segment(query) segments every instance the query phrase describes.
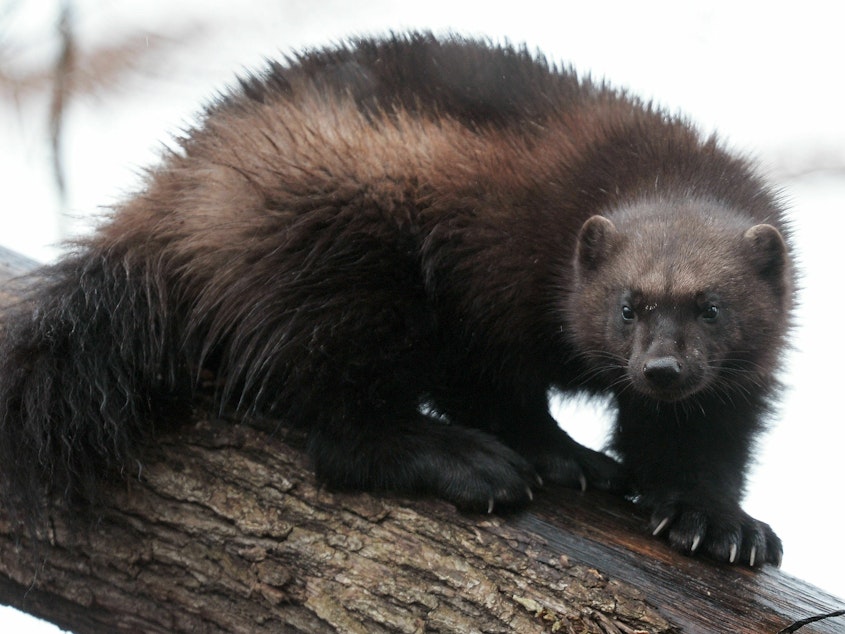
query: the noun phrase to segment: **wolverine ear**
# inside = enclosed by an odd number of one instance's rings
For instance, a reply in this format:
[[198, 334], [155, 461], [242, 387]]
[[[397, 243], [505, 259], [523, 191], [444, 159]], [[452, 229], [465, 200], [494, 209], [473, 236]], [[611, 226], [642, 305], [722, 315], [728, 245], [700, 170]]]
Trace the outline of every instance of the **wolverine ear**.
[[781, 234], [774, 226], [767, 224], [758, 224], [748, 229], [745, 233], [743, 238], [748, 247], [751, 258], [761, 276], [773, 282], [780, 283], [785, 282], [784, 278], [789, 258], [785, 242]]
[[576, 260], [583, 270], [596, 270], [614, 251], [618, 242], [619, 233], [614, 224], [608, 219], [602, 216], [595, 215], [586, 220], [580, 230], [576, 250]]

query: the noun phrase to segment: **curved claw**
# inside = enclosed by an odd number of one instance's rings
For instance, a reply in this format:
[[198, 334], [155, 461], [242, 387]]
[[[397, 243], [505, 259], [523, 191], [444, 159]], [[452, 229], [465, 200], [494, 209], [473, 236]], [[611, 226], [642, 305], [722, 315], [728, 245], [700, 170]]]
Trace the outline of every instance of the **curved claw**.
[[654, 530], [652, 534], [654, 536], [658, 536], [666, 527], [670, 521], [670, 517], [664, 517], [657, 526]]
[[702, 537], [701, 532], [695, 535], [690, 548], [690, 553], [695, 553], [699, 547], [701, 543]]

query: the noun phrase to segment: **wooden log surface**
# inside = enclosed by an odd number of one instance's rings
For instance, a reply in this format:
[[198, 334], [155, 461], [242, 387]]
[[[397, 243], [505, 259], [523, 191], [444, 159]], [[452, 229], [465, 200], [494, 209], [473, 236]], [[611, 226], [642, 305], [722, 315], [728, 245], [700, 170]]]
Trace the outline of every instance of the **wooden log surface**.
[[[242, 423], [212, 418], [199, 402], [194, 418], [178, 429], [159, 435], [139, 473], [110, 488], [104, 504], [91, 515], [55, 511], [35, 543], [8, 520], [5, 509], [0, 509], [0, 601], [79, 632], [583, 632], [587, 633], [682, 632], [778, 633], [801, 619], [843, 608], [843, 602], [774, 568], [753, 571], [684, 557], [647, 533], [644, 515], [629, 501], [598, 493], [546, 487], [528, 511], [507, 517], [460, 514], [444, 502], [328, 492], [316, 484], [295, 437], [282, 438], [274, 421], [253, 420]], [[845, 632], [845, 616], [811, 623], [798, 630], [801, 634]], [[30, 264], [0, 253], [0, 277], [15, 274]], [[20, 287], [0, 282], [4, 301], [14, 299]]]

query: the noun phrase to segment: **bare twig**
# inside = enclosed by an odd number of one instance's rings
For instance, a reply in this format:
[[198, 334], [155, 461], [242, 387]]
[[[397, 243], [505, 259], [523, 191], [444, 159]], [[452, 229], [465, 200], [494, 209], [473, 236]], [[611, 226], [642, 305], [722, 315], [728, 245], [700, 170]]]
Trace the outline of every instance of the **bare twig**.
[[72, 85], [72, 77], [75, 65], [76, 53], [76, 48], [73, 25], [73, 9], [71, 0], [65, 0], [62, 5], [58, 26], [58, 32], [61, 43], [61, 47], [53, 75], [53, 86], [49, 117], [54, 179], [61, 202], [64, 203], [66, 194], [66, 186], [62, 153], [62, 134], [65, 110], [70, 100]]

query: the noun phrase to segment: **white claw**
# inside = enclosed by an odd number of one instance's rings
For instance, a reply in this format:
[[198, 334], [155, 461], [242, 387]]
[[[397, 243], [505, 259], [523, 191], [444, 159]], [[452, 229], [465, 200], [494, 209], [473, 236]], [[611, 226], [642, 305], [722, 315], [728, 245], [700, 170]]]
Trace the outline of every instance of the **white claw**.
[[584, 474], [580, 474], [579, 477], [579, 481], [581, 488], [581, 492], [586, 492], [587, 488], [587, 482], [586, 478]]
[[738, 547], [736, 543], [732, 543], [731, 545], [729, 557], [729, 562], [733, 564], [736, 560], [737, 556]]
[[668, 524], [670, 520], [669, 517], [665, 517], [658, 525], [653, 532], [653, 536], [658, 536], [664, 529]]
[[755, 565], [756, 557], [756, 546], [752, 546], [750, 553], [750, 559], [749, 563], [752, 568]]
[[494, 509], [494, 498], [491, 496], [488, 501], [488, 507], [487, 512], [488, 514], [492, 514]]
[[530, 487], [526, 486], [526, 492], [530, 502], [534, 500], [534, 496], [532, 491]]
[[701, 534], [697, 534], [694, 538], [692, 543], [691, 545], [690, 552], [693, 553], [699, 548], [701, 541]]

